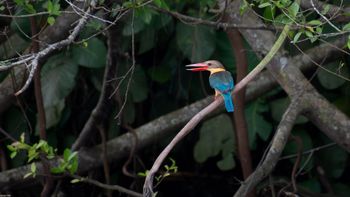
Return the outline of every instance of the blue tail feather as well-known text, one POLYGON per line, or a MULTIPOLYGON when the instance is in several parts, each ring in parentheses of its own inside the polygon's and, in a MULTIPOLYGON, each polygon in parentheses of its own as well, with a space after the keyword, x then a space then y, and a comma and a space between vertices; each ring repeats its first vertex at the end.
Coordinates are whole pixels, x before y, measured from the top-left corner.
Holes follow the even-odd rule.
POLYGON ((226 94, 222 94, 224 101, 226 109, 228 112, 232 112, 234 111, 234 107, 231 95, 230 93, 226 94))

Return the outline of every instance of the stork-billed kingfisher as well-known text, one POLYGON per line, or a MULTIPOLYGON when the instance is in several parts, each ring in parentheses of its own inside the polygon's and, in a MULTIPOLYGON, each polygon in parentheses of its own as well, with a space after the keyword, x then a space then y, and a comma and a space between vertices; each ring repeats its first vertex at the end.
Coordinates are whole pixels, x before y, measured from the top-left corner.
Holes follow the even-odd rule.
POLYGON ((191 64, 186 66, 187 67, 196 67, 194 68, 190 68, 186 70, 195 71, 208 71, 210 72, 209 81, 210 85, 215 91, 215 99, 220 93, 222 97, 223 97, 226 109, 229 113, 234 111, 234 107, 231 96, 232 91, 234 87, 234 84, 232 76, 230 72, 226 71, 223 65, 219 62, 215 60, 210 60, 202 63, 191 64))

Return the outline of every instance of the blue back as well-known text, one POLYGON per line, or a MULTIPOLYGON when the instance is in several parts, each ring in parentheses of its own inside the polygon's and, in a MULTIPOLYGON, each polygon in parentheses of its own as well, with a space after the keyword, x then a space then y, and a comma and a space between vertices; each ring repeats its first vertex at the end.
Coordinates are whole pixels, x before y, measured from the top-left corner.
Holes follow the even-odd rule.
POLYGON ((221 71, 223 72, 218 72, 211 75, 210 74, 209 80, 210 86, 215 89, 224 94, 227 93, 231 93, 234 87, 234 83, 233 80, 231 73, 227 71, 221 71))

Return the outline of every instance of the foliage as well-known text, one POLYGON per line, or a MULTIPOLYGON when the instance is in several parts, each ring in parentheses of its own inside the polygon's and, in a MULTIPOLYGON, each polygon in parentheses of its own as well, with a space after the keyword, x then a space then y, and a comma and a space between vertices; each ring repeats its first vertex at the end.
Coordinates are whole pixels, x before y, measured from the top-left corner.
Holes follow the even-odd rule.
MULTIPOLYGON (((53 159, 53 158, 57 157, 56 154, 57 150, 51 146, 44 140, 40 140, 39 143, 34 143, 33 145, 29 145, 25 143, 25 134, 23 133, 20 138, 20 141, 15 142, 7 146, 8 150, 11 152, 10 156, 12 159, 15 158, 17 154, 21 151, 25 152, 27 156, 27 163, 31 163, 30 171, 23 177, 26 178, 30 176, 35 177, 37 172, 37 167, 34 161, 39 159, 40 157, 44 157, 49 160, 53 159)), ((69 172, 69 173, 73 174, 77 171, 78 163, 77 152, 72 152, 70 149, 66 148, 63 155, 63 160, 60 160, 59 166, 51 168, 51 172, 56 174, 59 173, 69 172)))
MULTIPOLYGON (((184 65, 211 59, 219 59, 235 77, 237 66, 233 54, 233 50, 225 31, 216 27, 203 24, 189 23, 157 10, 153 7, 207 20, 215 21, 220 16, 216 11, 216 0, 192 1, 154 0, 150 5, 141 0, 127 0, 120 4, 114 2, 106 7, 106 1, 99 1, 95 15, 100 18, 89 19, 85 27, 73 44, 56 52, 42 62, 41 80, 48 138, 47 142, 39 139, 36 105, 32 89, 28 89, 26 95, 19 98, 19 104, 13 105, 3 114, 3 121, 1 126, 19 141, 12 144, 6 143, 11 160, 11 168, 30 163, 30 172, 25 176, 35 176, 38 172, 35 163, 43 155, 49 160, 57 156, 57 152, 64 153, 58 165, 51 169, 51 173, 75 173, 78 166, 77 153, 67 148, 74 142, 96 104, 100 95, 106 61, 109 61, 105 30, 111 24, 103 22, 109 17, 122 17, 114 23, 119 27, 114 36, 118 38, 116 58, 117 76, 109 81, 117 91, 110 99, 117 104, 110 106, 114 113, 105 120, 108 132, 108 140, 126 132, 125 125, 135 128, 161 116, 176 110, 214 93, 207 83, 208 73, 194 74, 185 71, 184 65), (134 37, 136 63, 132 69, 132 37, 134 37), (123 105, 122 118, 115 121, 114 117, 119 111, 123 105), (26 133, 28 142, 19 136, 22 132, 26 133), (29 141, 37 142, 30 146, 29 141), (122 14, 126 9, 128 14, 122 14), (104 9, 111 9, 107 13, 104 9)), ((205 121, 187 138, 190 142, 180 146, 186 154, 173 153, 177 162, 171 159, 171 164, 164 165, 162 174, 156 177, 158 183, 166 177, 178 171, 177 165, 181 164, 183 170, 194 171, 195 175, 202 173, 224 173, 234 177, 241 176, 236 163, 237 159, 235 134, 231 114, 221 114, 205 121)), ((336 29, 311 9, 306 10, 291 0, 242 0, 240 14, 252 9, 261 16, 266 25, 280 27, 286 24, 291 24, 293 28, 289 35, 290 43, 304 50, 332 40, 334 34, 347 35, 349 39, 346 47, 350 48, 350 22, 330 22, 341 31, 336 29)), ((278 124, 290 101, 280 89, 276 89, 247 104, 245 111, 249 136, 249 144, 254 156, 255 165, 267 147, 278 124)), ((348 153, 338 147, 332 147, 302 157, 301 168, 303 175, 298 177, 298 184, 315 192, 323 192, 323 186, 317 177, 316 166, 322 166, 336 193, 342 194, 349 190, 347 175, 348 153)), ((345 113, 350 114, 349 89, 349 57, 340 57, 335 61, 324 64, 305 74, 320 93, 345 113)), ((66 1, 53 0, 43 1, 15 0, 15 15, 46 13, 35 17, 42 31, 49 25, 55 25, 57 17, 69 6, 66 1)), ((299 116, 292 133, 303 140, 303 152, 331 142, 323 135, 304 116, 299 116)), ((12 34, 26 41, 31 41, 31 33, 29 17, 20 17, 11 19, 9 27, 12 34)), ((139 152, 148 167, 161 147, 155 146, 139 152)), ((282 178, 288 179, 296 158, 288 160, 284 166, 277 165, 277 171, 282 178)), ((247 43, 245 45, 250 69, 255 67, 259 58, 247 43)), ((291 139, 283 152, 284 156, 296 153, 297 144, 291 139)), ((324 6, 320 12, 328 17, 330 6, 324 6)), ((301 53, 293 47, 286 48, 292 54, 301 53)), ((123 181, 122 173, 115 173, 118 181, 123 181)), ((100 142, 98 138, 90 137, 95 144, 100 142)), ((19 52, 16 47, 14 55, 24 51, 24 46, 19 52)), ((0 10, 6 10, 5 4, 0 4, 0 10)), ((4 76, 12 76, 14 72, 7 72, 4 76)), ((337 1, 326 1, 330 4, 336 5, 337 1)), ((165 140, 159 140, 160 145, 168 142, 165 140)), ((6 51, 0 57, 8 57, 6 51)), ((139 176, 147 176, 145 171, 139 176)))
MULTIPOLYGON (((156 185, 159 185, 162 181, 165 178, 169 176, 178 172, 178 167, 175 160, 171 158, 168 159, 171 161, 171 165, 170 166, 166 164, 163 167, 165 171, 161 174, 157 176, 155 176, 155 180, 157 181, 156 185)), ((146 177, 148 175, 149 171, 147 170, 144 172, 138 172, 137 175, 141 177, 146 177)))
POLYGON ((233 158, 235 143, 232 122, 227 115, 220 115, 204 122, 200 130, 200 138, 196 144, 194 148, 194 157, 196 161, 201 163, 205 162, 209 158, 217 155, 220 153, 223 158, 219 161, 217 163, 218 168, 222 170, 229 170, 235 167, 235 162, 233 158))

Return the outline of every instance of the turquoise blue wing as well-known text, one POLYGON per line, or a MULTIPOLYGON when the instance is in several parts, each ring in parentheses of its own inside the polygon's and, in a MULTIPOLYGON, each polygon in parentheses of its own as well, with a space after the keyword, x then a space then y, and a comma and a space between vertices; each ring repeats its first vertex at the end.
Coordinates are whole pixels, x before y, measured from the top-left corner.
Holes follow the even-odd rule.
POLYGON ((210 74, 209 80, 210 86, 215 89, 222 93, 227 93, 232 91, 234 87, 234 84, 232 76, 228 71, 224 71, 222 72, 218 72, 211 75, 210 74))

